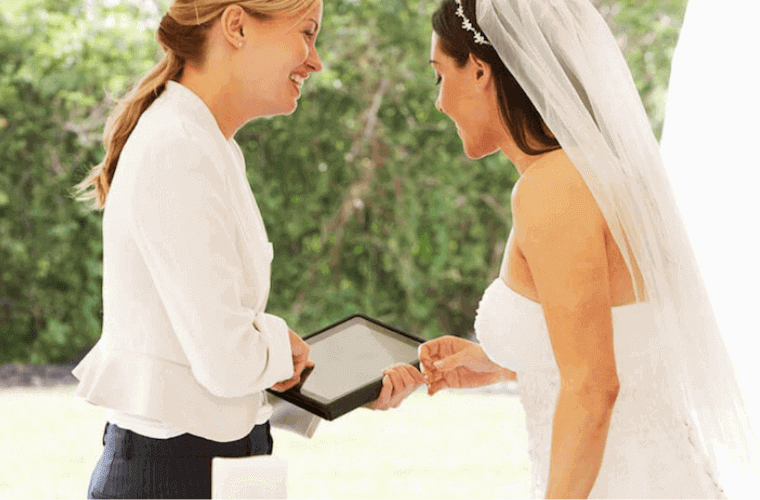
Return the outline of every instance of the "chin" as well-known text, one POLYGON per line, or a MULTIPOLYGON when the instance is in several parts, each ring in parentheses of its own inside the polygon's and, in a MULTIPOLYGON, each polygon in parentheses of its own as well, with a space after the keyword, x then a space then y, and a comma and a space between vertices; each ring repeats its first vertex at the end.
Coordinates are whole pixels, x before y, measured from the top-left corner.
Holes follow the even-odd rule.
POLYGON ((490 155, 500 150, 496 147, 470 146, 465 142, 463 143, 465 155, 469 158, 473 160, 477 160, 490 155))
POLYGON ((293 99, 289 100, 283 101, 282 111, 279 114, 286 116, 292 115, 296 111, 298 107, 298 98, 293 99))
POLYGON ((297 100, 291 103, 272 106, 261 116, 265 117, 284 116, 288 116, 293 114, 297 109, 297 100))
POLYGON ((474 139, 468 135, 463 133, 462 129, 458 126, 458 132, 463 145, 465 155, 469 158, 475 160, 488 156, 499 150, 498 144, 495 144, 493 140, 483 140, 490 138, 487 136, 479 135, 474 139))
POLYGON ((288 109, 284 109, 280 111, 271 114, 270 116, 289 116, 293 114, 296 110, 298 106, 293 106, 292 108, 288 109))

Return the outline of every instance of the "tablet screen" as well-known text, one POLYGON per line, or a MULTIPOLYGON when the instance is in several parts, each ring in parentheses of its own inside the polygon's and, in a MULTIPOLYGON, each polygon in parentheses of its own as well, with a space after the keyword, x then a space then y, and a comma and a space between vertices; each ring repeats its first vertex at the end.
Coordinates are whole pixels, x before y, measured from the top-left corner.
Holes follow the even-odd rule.
POLYGON ((383 369, 397 362, 414 363, 418 358, 418 342, 360 317, 356 317, 305 340, 311 345, 310 357, 315 363, 315 367, 303 383, 299 392, 327 404, 381 378, 383 369))

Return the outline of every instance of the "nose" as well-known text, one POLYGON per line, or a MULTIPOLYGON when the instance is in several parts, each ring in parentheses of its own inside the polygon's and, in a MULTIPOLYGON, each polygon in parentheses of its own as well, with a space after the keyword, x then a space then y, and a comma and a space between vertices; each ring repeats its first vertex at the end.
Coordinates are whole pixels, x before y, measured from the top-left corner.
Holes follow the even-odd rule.
POLYGON ((307 60, 307 65, 310 71, 315 73, 320 72, 323 68, 322 62, 318 55, 316 47, 312 47, 314 48, 310 51, 309 57, 307 60))
POLYGON ((441 98, 440 93, 439 95, 435 102, 435 106, 440 112, 445 114, 445 113, 441 105, 441 98))

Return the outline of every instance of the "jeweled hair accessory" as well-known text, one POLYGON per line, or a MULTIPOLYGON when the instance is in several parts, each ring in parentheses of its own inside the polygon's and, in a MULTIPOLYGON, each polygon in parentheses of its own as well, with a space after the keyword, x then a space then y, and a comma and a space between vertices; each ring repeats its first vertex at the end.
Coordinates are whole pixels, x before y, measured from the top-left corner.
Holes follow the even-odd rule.
POLYGON ((469 31, 473 31, 475 42, 482 45, 486 45, 490 46, 491 44, 486 40, 484 35, 476 30, 473 26, 470 20, 465 16, 462 5, 461 0, 455 0, 458 7, 456 14, 463 19, 462 28, 469 31))

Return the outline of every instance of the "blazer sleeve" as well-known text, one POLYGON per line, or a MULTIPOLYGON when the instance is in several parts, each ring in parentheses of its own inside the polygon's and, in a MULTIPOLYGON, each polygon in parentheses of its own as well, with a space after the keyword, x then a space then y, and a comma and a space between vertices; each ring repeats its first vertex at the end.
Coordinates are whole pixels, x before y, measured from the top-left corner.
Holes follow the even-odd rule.
POLYGON ((241 292, 244 285, 243 264, 235 244, 235 224, 226 182, 225 165, 212 156, 219 146, 203 147, 204 142, 179 136, 157 139, 147 146, 134 183, 130 204, 132 231, 173 328, 197 381, 216 397, 237 397, 263 390, 293 376, 293 365, 287 326, 282 319, 242 305, 241 292))

